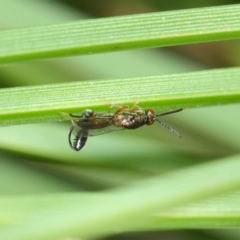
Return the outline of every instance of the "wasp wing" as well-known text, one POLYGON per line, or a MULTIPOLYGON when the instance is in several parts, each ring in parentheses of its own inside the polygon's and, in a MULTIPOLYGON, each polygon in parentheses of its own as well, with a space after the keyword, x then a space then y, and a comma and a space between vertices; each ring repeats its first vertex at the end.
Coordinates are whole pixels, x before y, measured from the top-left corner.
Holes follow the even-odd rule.
POLYGON ((104 134, 109 133, 115 131, 124 130, 124 128, 115 126, 116 125, 109 125, 109 126, 102 128, 95 129, 91 129, 87 130, 89 131, 89 136, 95 136, 104 134))

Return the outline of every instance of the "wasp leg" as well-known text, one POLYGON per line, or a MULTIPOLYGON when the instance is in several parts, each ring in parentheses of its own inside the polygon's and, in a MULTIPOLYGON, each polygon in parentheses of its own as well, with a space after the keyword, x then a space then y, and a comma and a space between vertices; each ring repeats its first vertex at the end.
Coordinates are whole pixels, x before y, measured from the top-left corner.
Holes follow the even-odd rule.
POLYGON ((110 108, 114 108, 125 109, 129 110, 131 108, 127 105, 123 105, 113 104, 108 104, 110 108))
POLYGON ((141 107, 137 105, 139 103, 136 101, 134 101, 133 107, 129 107, 128 105, 121 105, 107 104, 112 108, 119 108, 116 112, 115 114, 119 114, 118 113, 127 111, 131 113, 141 112, 143 111, 141 107))
POLYGON ((61 112, 59 113, 60 117, 61 120, 59 121, 63 121, 71 119, 69 115, 69 113, 61 112))
POLYGON ((77 115, 70 113, 68 115, 73 118, 83 118, 85 116, 83 114, 77 115))
POLYGON ((142 113, 144 111, 141 107, 137 105, 137 102, 134 102, 134 105, 130 112, 133 113, 142 113))
POLYGON ((124 106, 118 105, 109 104, 110 107, 113 108, 120 108, 115 112, 115 116, 116 115, 122 112, 128 111, 132 110, 131 109, 129 106, 125 105, 124 106))

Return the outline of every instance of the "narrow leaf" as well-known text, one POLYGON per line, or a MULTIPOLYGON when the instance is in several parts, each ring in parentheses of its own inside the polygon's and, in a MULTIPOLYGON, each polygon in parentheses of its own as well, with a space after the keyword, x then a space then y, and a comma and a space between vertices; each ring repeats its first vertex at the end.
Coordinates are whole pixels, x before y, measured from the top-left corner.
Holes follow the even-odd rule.
POLYGON ((17 61, 31 59, 36 59, 84 54, 132 49, 140 48, 165 46, 215 41, 231 39, 235 39, 240 37, 240 20, 239 16, 240 8, 240 4, 223 6, 184 10, 145 14, 83 21, 73 22, 56 25, 35 27, 23 29, 7 30, 0 32, 0 63, 17 61))
POLYGON ((0 100, 1 104, 0 113, 0 125, 8 125, 28 123, 65 120, 61 116, 61 112, 76 112, 78 113, 87 108, 104 111, 111 111, 107 103, 129 104, 133 104, 134 101, 138 101, 140 106, 153 108, 158 111, 165 109, 177 108, 181 107, 183 108, 221 104, 240 103, 240 68, 231 68, 222 70, 213 70, 171 75, 120 79, 91 81, 66 83, 37 86, 21 87, 0 89, 0 100))

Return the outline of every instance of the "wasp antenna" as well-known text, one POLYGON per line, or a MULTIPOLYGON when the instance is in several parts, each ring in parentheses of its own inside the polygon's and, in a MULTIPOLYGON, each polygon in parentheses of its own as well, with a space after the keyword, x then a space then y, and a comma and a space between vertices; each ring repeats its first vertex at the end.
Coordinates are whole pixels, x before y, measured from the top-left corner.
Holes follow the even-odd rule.
POLYGON ((72 118, 83 118, 83 115, 82 114, 78 115, 70 113, 69 112, 69 116, 72 118))
POLYGON ((165 123, 161 121, 158 119, 156 119, 163 127, 167 129, 173 133, 178 137, 181 138, 181 135, 176 131, 165 123))
POLYGON ((179 112, 183 110, 183 108, 181 108, 179 109, 170 111, 162 113, 158 115, 156 115, 156 117, 161 116, 162 116, 174 113, 179 112))

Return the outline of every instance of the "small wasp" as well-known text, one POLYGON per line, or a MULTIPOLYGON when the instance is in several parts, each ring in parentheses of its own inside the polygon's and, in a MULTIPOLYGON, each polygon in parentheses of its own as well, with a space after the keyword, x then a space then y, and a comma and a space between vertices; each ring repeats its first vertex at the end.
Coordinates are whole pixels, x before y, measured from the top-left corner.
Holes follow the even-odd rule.
MULTIPOLYGON (((114 113, 96 113, 89 109, 84 111, 79 115, 69 114, 72 124, 68 135, 69 145, 73 150, 78 151, 82 149, 86 143, 89 136, 94 136, 107 133, 118 130, 130 129, 133 130, 138 128, 144 125, 152 125, 156 120, 164 127, 175 134, 177 137, 181 137, 179 133, 157 118, 158 117, 182 111, 182 108, 175 110, 166 112, 159 114, 155 114, 152 109, 147 109, 145 110, 135 104, 132 108, 125 106, 118 107, 119 109, 114 113)), ((114 105, 111 106, 115 107, 114 105)))

